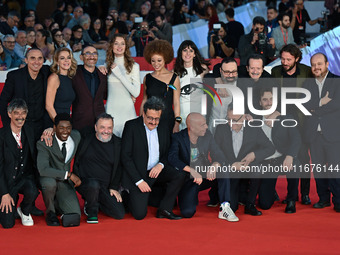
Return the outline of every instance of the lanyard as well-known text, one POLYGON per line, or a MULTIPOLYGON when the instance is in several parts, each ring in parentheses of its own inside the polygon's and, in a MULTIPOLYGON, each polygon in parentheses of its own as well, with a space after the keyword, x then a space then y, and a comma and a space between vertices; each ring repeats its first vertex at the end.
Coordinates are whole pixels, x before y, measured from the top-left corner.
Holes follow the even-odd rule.
POLYGON ((285 35, 284 32, 282 28, 281 27, 281 31, 283 36, 284 44, 287 45, 288 37, 288 30, 285 35))
POLYGON ((296 13, 296 16, 297 20, 299 24, 302 24, 302 12, 300 9, 300 19, 296 13))
POLYGON ((147 43, 148 45, 148 42, 149 36, 147 36, 145 44, 144 43, 142 37, 140 39, 143 46, 144 48, 147 43))

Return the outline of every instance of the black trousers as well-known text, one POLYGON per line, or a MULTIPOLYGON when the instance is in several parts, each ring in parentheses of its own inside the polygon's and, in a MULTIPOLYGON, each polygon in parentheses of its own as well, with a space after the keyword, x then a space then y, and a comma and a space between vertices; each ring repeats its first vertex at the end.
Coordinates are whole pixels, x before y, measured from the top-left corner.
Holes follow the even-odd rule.
MULTIPOLYGON (((20 205, 22 212, 26 215, 30 214, 31 211, 33 206, 33 203, 38 196, 39 192, 36 186, 36 183, 33 176, 29 176, 31 177, 25 177, 18 182, 12 189, 9 193, 13 199, 16 205, 18 197, 18 194, 23 194, 23 199, 20 205)), ((0 211, 0 219, 1 225, 5 228, 12 228, 15 224, 15 210, 16 210, 15 206, 12 206, 12 212, 8 212, 8 213, 0 211)))
POLYGON ((333 204, 340 204, 340 171, 337 172, 335 171, 332 172, 327 169, 332 167, 333 169, 337 167, 339 170, 340 166, 340 142, 331 142, 326 141, 322 134, 323 133, 318 132, 316 139, 312 142, 310 147, 312 162, 314 165, 314 175, 316 183, 317 191, 320 201, 330 201, 330 192, 333 196, 333 204), (321 172, 316 171, 321 168, 321 172))
MULTIPOLYGON (((260 208, 266 210, 271 208, 275 201, 275 190, 277 178, 282 173, 278 173, 272 178, 264 178, 262 179, 258 194, 259 194, 258 201, 260 208)), ((298 194, 298 189, 299 179, 298 177, 299 173, 292 171, 285 173, 287 177, 287 196, 286 201, 295 201, 298 194)), ((271 160, 271 165, 276 166, 281 166, 286 156, 282 156, 273 162, 271 160)), ((265 160, 262 165, 268 165, 265 160)))
POLYGON ((198 204, 198 195, 200 191, 210 188, 209 195, 211 201, 216 202, 221 202, 230 201, 230 183, 229 179, 216 179, 212 181, 206 180, 205 178, 200 186, 193 182, 193 178, 190 178, 190 173, 185 173, 185 180, 183 185, 179 193, 178 198, 178 203, 182 217, 189 218, 193 217, 196 212, 196 208, 198 204))
POLYGON ((105 214, 116 219, 124 219, 125 210, 122 202, 117 202, 116 196, 111 196, 108 187, 103 185, 96 179, 89 178, 87 179, 82 179, 82 183, 78 188, 77 186, 77 191, 82 195, 83 199, 87 202, 86 206, 86 210, 89 217, 93 217, 93 216, 97 217, 99 209, 105 214))
MULTIPOLYGON (((161 172, 157 178, 153 178, 147 177, 145 181, 147 182, 151 189, 156 182, 163 185, 166 185, 166 190, 163 198, 158 209, 163 210, 172 211, 178 194, 183 184, 185 177, 183 173, 177 170, 170 166, 166 166, 161 172)), ((149 192, 142 193, 137 186, 136 188, 129 190, 129 198, 128 205, 131 212, 134 218, 138 220, 145 218, 147 211, 147 207, 150 194, 149 192)))
MULTIPOLYGON (((230 197, 231 197, 230 201, 231 209, 235 212, 238 208, 239 197, 240 189, 240 184, 243 179, 237 178, 231 178, 230 181, 230 197)), ((261 180, 260 178, 249 178, 249 187, 248 192, 246 198, 246 204, 255 204, 256 197, 260 186, 261 180)), ((250 175, 245 174, 245 178, 246 178, 250 175)))
MULTIPOLYGON (((311 176, 310 172, 303 172, 301 173, 300 186, 300 190, 301 196, 308 195, 309 195, 310 189, 310 176, 311 176)), ((308 151, 308 147, 306 143, 302 143, 298 154, 298 158, 302 166, 310 164, 310 157, 308 151)))

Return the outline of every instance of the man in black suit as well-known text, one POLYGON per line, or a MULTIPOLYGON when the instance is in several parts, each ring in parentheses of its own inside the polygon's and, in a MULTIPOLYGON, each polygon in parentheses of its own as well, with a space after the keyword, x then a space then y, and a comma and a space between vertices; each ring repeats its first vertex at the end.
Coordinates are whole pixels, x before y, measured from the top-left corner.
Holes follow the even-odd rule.
POLYGON ((97 118, 95 126, 95 134, 87 135, 84 140, 80 143, 76 157, 74 167, 74 173, 79 176, 82 182, 77 189, 85 201, 84 211, 88 215, 87 223, 98 223, 98 213, 99 209, 107 215, 116 219, 122 219, 124 216, 124 207, 122 204, 122 198, 119 192, 122 170, 120 163, 120 154, 121 142, 119 138, 113 134, 113 117, 106 113, 102 113, 97 118))
POLYGON ((26 125, 29 125, 34 131, 36 141, 39 139, 43 131, 44 126, 45 102, 45 98, 47 85, 47 81, 49 74, 49 66, 43 66, 44 58, 40 49, 36 48, 32 48, 26 53, 25 60, 27 65, 23 68, 9 72, 6 79, 4 87, 0 96, 0 113, 3 124, 7 125, 10 121, 7 114, 7 106, 10 101, 15 98, 21 98, 26 101, 28 108, 28 113, 26 121, 26 125))
POLYGON ((36 168, 36 152, 33 132, 28 126, 24 125, 28 109, 24 100, 20 99, 13 99, 8 106, 8 115, 11 121, 9 125, 4 126, 0 131, 0 194, 1 198, 0 211, 0 222, 4 228, 12 228, 15 223, 15 216, 16 204, 18 201, 18 192, 24 195, 23 200, 17 210, 22 222, 23 226, 33 226, 34 222, 30 214, 35 200, 39 193, 36 185, 35 174, 37 173, 36 168))
POLYGON ((314 165, 314 174, 319 198, 319 202, 313 205, 314 208, 323 208, 330 205, 330 192, 332 193, 335 212, 340 212, 340 188, 339 169, 340 159, 339 155, 340 151, 340 135, 339 131, 340 121, 340 78, 328 71, 329 64, 326 56, 321 53, 317 53, 312 56, 311 61, 312 73, 316 79, 307 80, 304 84, 304 88, 308 89, 311 93, 311 100, 303 105, 311 112, 312 116, 307 116, 304 128, 306 141, 310 144, 310 150, 312 162, 314 165))
MULTIPOLYGON (((275 188, 278 175, 286 174, 288 183, 287 190, 287 205, 285 211, 287 213, 296 213, 295 202, 296 198, 298 195, 298 186, 299 182, 298 175, 297 161, 297 157, 301 144, 301 138, 298 129, 295 127, 285 127, 281 125, 282 121, 285 121, 285 125, 290 125, 294 126, 294 121, 289 121, 293 116, 284 116, 280 115, 276 117, 276 121, 269 115, 267 115, 262 117, 263 123, 262 129, 265 134, 273 144, 275 148, 275 153, 265 159, 262 163, 262 165, 270 167, 278 167, 282 166, 280 173, 268 172, 262 180, 259 192, 259 206, 263 209, 269 209, 273 204, 275 200, 275 188)), ((263 110, 269 110, 272 106, 273 95, 271 88, 264 88, 259 93, 259 103, 263 110)))
POLYGON ((151 189, 156 182, 166 185, 166 191, 158 209, 157 214, 157 218, 180 219, 182 218, 176 215, 172 211, 178 193, 184 180, 184 176, 167 164, 168 151, 170 144, 170 137, 166 126, 159 125, 160 118, 165 106, 161 100, 155 97, 151 97, 144 105, 142 116, 126 122, 123 133, 122 142, 121 158, 124 168, 122 184, 124 188, 129 189, 129 208, 134 218, 140 220, 146 217, 148 201, 151 189))
POLYGON ((37 164, 40 175, 40 181, 42 188, 42 193, 46 209, 46 222, 48 226, 59 226, 60 223, 56 215, 56 209, 60 209, 58 212, 62 213, 62 220, 63 226, 78 226, 80 222, 80 218, 81 214, 78 199, 74 188, 80 185, 81 181, 77 175, 71 172, 71 163, 81 139, 79 131, 72 130, 72 121, 69 114, 65 113, 61 113, 56 116, 54 122, 55 135, 53 138, 52 146, 48 146, 42 141, 37 142, 38 155, 37 160, 37 164))
POLYGON ((179 132, 172 135, 172 143, 169 152, 169 163, 177 169, 185 174, 185 181, 178 196, 178 203, 183 217, 190 218, 195 214, 198 201, 198 194, 200 190, 200 185, 203 183, 208 184, 205 186, 211 186, 215 181, 218 186, 219 201, 221 202, 219 218, 234 222, 239 220, 230 207, 230 182, 228 178, 222 178, 227 176, 219 176, 216 181, 216 170, 224 164, 224 156, 215 141, 206 123, 206 119, 200 113, 190 113, 186 120, 187 128, 179 132), (198 168, 204 169, 209 168, 206 178, 203 178, 202 173, 198 168), (208 159, 208 155, 210 155, 212 162, 208 159))
POLYGON ((79 65, 76 74, 72 80, 73 88, 76 94, 76 98, 72 105, 72 111, 73 125, 74 129, 81 130, 87 126, 93 127, 97 116, 103 112, 105 112, 104 101, 106 99, 107 91, 107 77, 100 72, 96 66, 98 59, 98 51, 92 46, 87 46, 82 51, 80 58, 84 63, 84 65, 79 65))
POLYGON ((263 132, 261 128, 248 126, 245 114, 237 115, 233 113, 233 104, 228 105, 227 118, 228 124, 222 124, 217 126, 215 134, 215 139, 225 156, 227 166, 232 170, 230 182, 231 184, 231 207, 233 211, 236 211, 238 207, 239 197, 239 185, 241 178, 250 178, 249 190, 246 201, 245 213, 257 216, 263 214, 255 208, 255 201, 260 184, 261 175, 258 173, 250 173, 244 172, 249 166, 253 170, 258 170, 257 166, 267 157, 273 154, 275 150, 272 144, 263 132))

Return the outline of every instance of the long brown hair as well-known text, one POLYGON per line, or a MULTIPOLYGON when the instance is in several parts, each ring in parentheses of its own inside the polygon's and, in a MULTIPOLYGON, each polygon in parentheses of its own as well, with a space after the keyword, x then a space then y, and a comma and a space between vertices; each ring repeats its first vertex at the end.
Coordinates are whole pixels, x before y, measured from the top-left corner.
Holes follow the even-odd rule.
POLYGON ((106 56, 106 63, 109 75, 111 72, 111 66, 114 62, 115 58, 113 51, 114 43, 115 42, 117 37, 119 37, 123 38, 126 46, 124 53, 124 62, 125 70, 126 68, 128 75, 132 70, 132 69, 134 62, 133 58, 131 56, 127 40, 125 35, 119 33, 114 35, 109 44, 106 56))
POLYGON ((69 70, 68 71, 68 77, 71 78, 76 74, 77 67, 77 63, 75 59, 74 58, 72 51, 67 48, 63 47, 57 49, 53 57, 53 62, 50 68, 51 72, 58 74, 60 73, 60 71, 57 63, 58 61, 59 56, 61 52, 65 51, 69 53, 71 57, 71 65, 69 70))

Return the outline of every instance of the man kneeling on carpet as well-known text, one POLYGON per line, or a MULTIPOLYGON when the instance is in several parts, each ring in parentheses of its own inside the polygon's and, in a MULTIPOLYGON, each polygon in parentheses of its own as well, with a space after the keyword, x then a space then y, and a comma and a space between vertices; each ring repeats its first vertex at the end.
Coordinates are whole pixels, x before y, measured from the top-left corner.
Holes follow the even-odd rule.
POLYGON ((26 103, 23 99, 15 99, 10 102, 7 108, 8 115, 10 119, 10 124, 0 129, 0 195, 1 199, 0 210, 0 222, 4 228, 12 228, 15 223, 15 211, 19 193, 24 195, 23 199, 20 205, 17 209, 19 215, 24 226, 33 226, 34 222, 30 214, 35 200, 39 194, 35 179, 37 175, 36 164, 36 151, 33 131, 28 126, 24 125, 27 116, 28 110, 26 103))
POLYGON ((123 187, 129 189, 128 204, 129 208, 134 218, 140 220, 146 217, 149 197, 152 189, 155 183, 160 183, 166 187, 165 195, 161 201, 157 214, 157 218, 166 218, 176 220, 182 218, 172 213, 176 198, 184 180, 184 175, 182 175, 167 163, 168 150, 170 145, 170 136, 168 126, 164 125, 160 121, 161 114, 165 107, 162 99, 151 97, 145 103, 143 107, 143 115, 135 119, 126 122, 125 127, 123 132, 121 158, 124 169, 122 183, 123 187))
POLYGON ((169 163, 175 167, 179 171, 185 173, 185 181, 178 196, 178 204, 183 217, 190 218, 195 214, 198 201, 198 195, 201 185, 210 186, 217 181, 219 201, 221 202, 218 218, 233 222, 239 221, 238 218, 230 207, 230 182, 229 178, 216 178, 216 174, 213 170, 207 173, 206 179, 199 173, 195 171, 194 166, 205 167, 215 167, 223 165, 224 160, 224 156, 215 141, 207 126, 205 117, 198 113, 190 113, 187 118, 186 123, 188 128, 172 135, 172 142, 168 157, 169 163), (213 163, 209 162, 208 155, 209 153, 213 163))
POLYGON ((120 163, 120 156, 121 140, 113 134, 114 121, 112 116, 106 113, 102 113, 97 118, 95 126, 95 134, 87 135, 81 142, 75 159, 74 172, 82 181, 77 190, 82 196, 85 201, 84 211, 87 216, 87 223, 98 223, 98 213, 99 209, 107 215, 116 219, 123 219, 125 212, 122 202, 122 197, 118 191, 121 179, 122 169, 120 163))
POLYGON ((72 121, 70 115, 66 113, 61 113, 56 116, 54 121, 55 137, 53 137, 52 146, 48 146, 42 141, 37 142, 38 155, 37 160, 38 169, 40 174, 40 181, 42 188, 42 193, 46 209, 46 223, 50 226, 59 226, 60 223, 56 215, 57 211, 61 213, 62 224, 66 227, 71 226, 78 226, 80 223, 80 217, 81 215, 79 203, 75 190, 75 188, 81 184, 81 181, 78 176, 71 172, 70 168, 71 162, 77 150, 81 138, 79 132, 75 130, 72 130, 72 121))

